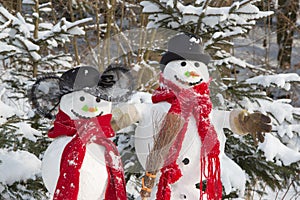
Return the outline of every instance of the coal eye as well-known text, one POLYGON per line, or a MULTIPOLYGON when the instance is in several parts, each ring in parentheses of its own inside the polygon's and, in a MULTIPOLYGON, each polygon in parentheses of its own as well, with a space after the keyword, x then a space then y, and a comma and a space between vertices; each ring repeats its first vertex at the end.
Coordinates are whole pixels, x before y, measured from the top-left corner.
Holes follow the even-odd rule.
POLYGON ((101 100, 101 98, 100 97, 96 97, 96 101, 98 104, 101 100))
POLYGON ((82 96, 78 99, 80 99, 80 101, 84 101, 85 99, 86 98, 82 96))
POLYGON ((199 67, 201 65, 197 62, 193 64, 196 66, 194 67, 199 67))
POLYGON ((181 66, 183 67, 186 66, 187 63, 185 62, 181 62, 181 66))

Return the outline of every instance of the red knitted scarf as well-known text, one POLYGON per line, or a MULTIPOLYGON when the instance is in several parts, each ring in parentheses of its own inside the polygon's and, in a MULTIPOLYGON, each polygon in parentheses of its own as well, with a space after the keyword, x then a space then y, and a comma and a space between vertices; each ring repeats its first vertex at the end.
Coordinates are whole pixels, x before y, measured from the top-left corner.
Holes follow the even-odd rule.
POLYGON ((161 83, 165 84, 154 92, 152 98, 153 103, 165 101, 171 104, 170 113, 180 114, 185 119, 185 123, 170 150, 171 157, 167 157, 167 161, 161 171, 162 174, 159 181, 157 194, 156 195, 157 200, 169 200, 171 196, 170 184, 172 184, 179 180, 182 175, 176 161, 179 155, 184 137, 187 130, 188 123, 190 115, 193 115, 197 123, 198 133, 202 143, 201 145, 200 168, 200 200, 202 200, 205 194, 207 200, 218 200, 222 198, 222 184, 220 178, 220 166, 219 155, 220 151, 219 148, 220 144, 217 137, 217 134, 213 126, 210 122, 209 117, 212 108, 212 104, 210 100, 209 93, 208 83, 203 82, 191 88, 187 89, 180 88, 170 81, 166 80, 161 75, 161 83), (205 192, 202 182, 202 177, 206 177, 206 187, 205 192))
POLYGON ((108 181, 105 196, 105 200, 126 200, 126 184, 124 178, 124 174, 121 160, 115 144, 107 138, 114 136, 114 133, 110 125, 112 115, 110 114, 87 119, 72 120, 69 116, 60 110, 56 117, 53 128, 49 130, 48 135, 51 138, 55 138, 61 136, 73 136, 72 140, 66 145, 62 154, 60 165, 60 173, 56 187, 53 199, 58 200, 75 200, 78 198, 79 184, 80 171, 86 151, 86 144, 93 142, 105 147, 105 159, 108 176, 108 181))

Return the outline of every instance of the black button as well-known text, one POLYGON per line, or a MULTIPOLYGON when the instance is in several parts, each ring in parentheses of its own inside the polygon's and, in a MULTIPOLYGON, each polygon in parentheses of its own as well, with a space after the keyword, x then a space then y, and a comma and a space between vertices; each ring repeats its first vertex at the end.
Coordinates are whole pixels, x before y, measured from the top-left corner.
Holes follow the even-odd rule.
POLYGON ((185 164, 183 165, 188 165, 190 161, 189 160, 188 158, 185 158, 181 161, 185 164))
POLYGON ((180 194, 180 199, 187 199, 187 196, 184 194, 180 194))

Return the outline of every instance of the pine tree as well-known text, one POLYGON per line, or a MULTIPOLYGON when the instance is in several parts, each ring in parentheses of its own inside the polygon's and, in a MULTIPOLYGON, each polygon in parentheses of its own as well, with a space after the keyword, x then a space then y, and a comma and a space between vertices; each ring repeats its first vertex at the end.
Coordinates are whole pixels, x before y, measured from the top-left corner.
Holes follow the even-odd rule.
POLYGON ((26 70, 32 70, 34 76, 36 76, 38 72, 38 68, 51 69, 53 70, 59 67, 71 67, 72 58, 70 54, 64 53, 63 48, 66 45, 71 41, 72 37, 77 36, 84 35, 84 31, 78 27, 92 20, 89 17, 78 21, 70 22, 63 18, 56 23, 44 21, 40 16, 45 12, 51 11, 51 4, 39 4, 38 1, 30 2, 28 2, 32 7, 31 16, 25 13, 23 17, 19 12, 15 16, 3 7, 0 7, 0 29, 2 36, 0 40, 1 44, 5 44, 5 48, 0 51, 0 58, 11 67, 14 68, 26 70))
POLYGON ((4 7, 0 6, 0 59, 2 64, 0 76, 0 103, 1 107, 0 112, 0 199, 50 199, 41 177, 41 160, 45 151, 51 141, 47 136, 47 132, 51 126, 51 121, 40 117, 35 114, 29 100, 28 92, 35 80, 32 76, 59 69, 73 67, 73 60, 71 54, 64 52, 64 45, 70 45, 71 39, 75 36, 79 36, 85 33, 80 26, 90 21, 90 17, 78 21, 70 22, 63 18, 55 22, 49 21, 39 16, 51 11, 51 4, 38 4, 38 1, 26 1, 32 9, 14 15, 4 7))
POLYGON ((27 72, 16 72, 12 69, 8 69, 3 73, 1 75, 1 94, 0 99, 1 109, 0 113, 1 117, 0 130, 0 161, 2 162, 0 165, 0 170, 2 175, 0 179, 0 199, 28 199, 32 198, 37 199, 47 199, 47 192, 43 185, 43 184, 40 174, 40 167, 42 155, 49 143, 49 139, 45 135, 45 131, 49 126, 49 121, 35 118, 35 121, 32 117, 34 114, 28 101, 27 94, 28 85, 33 80, 27 76, 27 72), (32 164, 28 165, 27 162, 32 164))
MULTIPOLYGON (((214 61, 210 67, 214 74, 218 74, 218 80, 214 81, 211 90, 217 89, 213 93, 212 99, 220 99, 220 92, 222 95, 222 101, 216 106, 220 109, 232 109, 237 107, 246 109, 250 111, 259 111, 266 113, 272 117, 273 128, 272 133, 266 133, 265 142, 257 145, 252 136, 238 137, 234 135, 228 130, 226 130, 227 141, 225 150, 228 156, 244 169, 249 178, 247 181, 247 195, 250 196, 256 193, 262 196, 267 186, 274 190, 289 188, 289 184, 298 185, 297 181, 291 181, 295 177, 300 178, 297 174, 299 170, 299 164, 295 162, 299 161, 299 148, 296 141, 299 139, 300 129, 299 124, 299 108, 295 108, 290 104, 291 100, 286 100, 282 99, 276 100, 274 96, 268 96, 271 87, 289 91, 292 84, 299 84, 300 80, 300 76, 294 73, 286 74, 278 74, 271 70, 267 70, 265 66, 256 66, 241 59, 236 57, 232 53, 232 49, 235 45, 233 39, 239 37, 246 37, 258 20, 272 15, 272 11, 260 11, 256 4, 257 0, 230 1, 230 5, 222 7, 213 7, 215 1, 201 0, 193 2, 188 1, 156 0, 141 1, 143 8, 143 13, 148 15, 148 21, 147 28, 167 28, 180 31, 192 33, 202 37, 206 50, 212 57, 214 61), (293 156, 293 160, 287 160, 285 155, 279 153, 279 149, 283 149, 293 156), (278 152, 272 154, 268 146, 278 144, 278 152), (252 74, 250 79, 247 74, 252 74)), ((228 198, 238 195, 234 192, 228 193, 227 190, 223 198, 228 198)))

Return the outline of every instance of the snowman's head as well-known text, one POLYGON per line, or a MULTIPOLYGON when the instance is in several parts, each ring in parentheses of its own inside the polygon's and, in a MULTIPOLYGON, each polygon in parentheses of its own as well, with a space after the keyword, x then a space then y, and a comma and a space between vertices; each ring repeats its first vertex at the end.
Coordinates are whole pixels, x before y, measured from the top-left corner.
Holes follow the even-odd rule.
POLYGON ((100 97, 102 93, 96 92, 101 79, 101 75, 98 70, 92 67, 86 66, 82 66, 84 67, 79 67, 69 70, 62 75, 59 84, 61 92, 62 90, 65 94, 61 97, 60 104, 60 109, 65 113, 72 119, 86 118, 90 118, 105 114, 111 113, 111 105, 112 103, 100 97))
POLYGON ((204 52, 201 38, 199 38, 193 35, 185 33, 181 33, 171 38, 168 42, 168 50, 162 57, 160 63, 161 69, 163 73, 165 79, 169 80, 180 87, 188 88, 201 83, 202 82, 206 82, 209 80, 209 76, 208 72, 207 65, 210 61, 210 56, 204 52))
POLYGON ((178 86, 182 88, 187 88, 192 87, 203 82, 208 82, 209 78, 209 75, 207 67, 204 63, 199 61, 185 60, 175 60, 177 61, 172 61, 168 63, 165 67, 163 72, 164 78, 172 82, 178 86))
POLYGON ((127 66, 123 64, 111 64, 101 73, 94 66, 79 66, 66 71, 59 77, 54 74, 41 75, 33 85, 29 93, 32 104, 35 110, 40 115, 52 119, 54 118, 57 111, 57 106, 59 106, 61 110, 73 119, 80 118, 89 118, 110 113, 112 108, 112 102, 122 102, 127 101, 132 92, 134 80, 127 66))
POLYGON ((65 113, 72 119, 86 118, 90 118, 111 113, 111 109, 112 103, 88 93, 82 90, 78 90, 80 91, 75 91, 62 96, 60 103, 60 109, 65 113))

